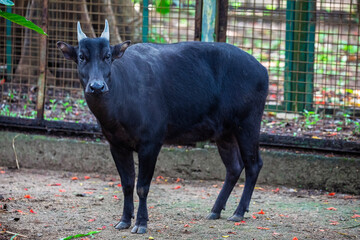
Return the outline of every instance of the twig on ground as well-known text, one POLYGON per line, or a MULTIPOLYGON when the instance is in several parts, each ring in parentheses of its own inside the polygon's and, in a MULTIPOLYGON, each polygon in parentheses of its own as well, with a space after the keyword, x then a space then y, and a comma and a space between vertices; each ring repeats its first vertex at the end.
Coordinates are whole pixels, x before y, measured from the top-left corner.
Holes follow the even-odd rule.
POLYGON ((20 169, 18 160, 16 151, 15 146, 15 139, 20 135, 18 134, 13 138, 12 143, 12 145, 15 156, 16 163, 17 169, 20 169))
POLYGON ((5 230, 1 232, 4 233, 5 233, 18 236, 21 237, 27 238, 27 236, 17 233, 12 232, 5 230))

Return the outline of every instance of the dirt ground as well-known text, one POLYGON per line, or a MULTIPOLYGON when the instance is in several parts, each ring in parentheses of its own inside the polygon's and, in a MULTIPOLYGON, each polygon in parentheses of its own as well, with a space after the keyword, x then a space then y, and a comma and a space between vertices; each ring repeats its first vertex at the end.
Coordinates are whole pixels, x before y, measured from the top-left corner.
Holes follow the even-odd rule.
POLYGON ((205 219, 211 208, 222 185, 221 181, 192 181, 181 179, 180 175, 173 178, 154 177, 148 200, 149 215, 148 232, 143 235, 135 235, 130 233, 130 229, 123 231, 116 231, 113 227, 119 220, 122 209, 123 199, 119 176, 36 170, 25 169, 15 170, 1 168, 0 179, 0 222, 1 226, 0 239, 11 239, 15 233, 19 234, 15 239, 61 239, 71 235, 84 234, 94 231, 102 231, 91 236, 83 237, 79 239, 230 239, 360 239, 360 196, 349 195, 340 193, 330 193, 318 190, 309 190, 289 188, 282 186, 257 186, 253 196, 249 212, 246 216, 245 221, 239 224, 227 221, 227 217, 231 216, 240 199, 243 188, 242 182, 238 184, 229 199, 226 211, 223 211, 221 219, 213 221, 205 219))

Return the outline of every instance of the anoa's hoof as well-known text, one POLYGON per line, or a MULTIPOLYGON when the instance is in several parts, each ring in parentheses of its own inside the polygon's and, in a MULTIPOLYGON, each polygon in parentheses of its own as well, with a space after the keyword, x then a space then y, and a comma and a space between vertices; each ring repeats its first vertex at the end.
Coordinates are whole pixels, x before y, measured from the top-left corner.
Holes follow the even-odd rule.
POLYGON ((215 220, 220 218, 220 213, 216 213, 212 212, 206 217, 206 219, 211 220, 215 220))

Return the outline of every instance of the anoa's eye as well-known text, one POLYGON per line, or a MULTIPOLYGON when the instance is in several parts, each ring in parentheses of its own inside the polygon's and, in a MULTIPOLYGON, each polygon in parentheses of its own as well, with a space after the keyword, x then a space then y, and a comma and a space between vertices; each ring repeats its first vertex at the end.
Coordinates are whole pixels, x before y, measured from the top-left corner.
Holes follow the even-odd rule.
POLYGON ((109 53, 108 52, 105 56, 105 59, 108 60, 111 58, 111 54, 109 53))
POLYGON ((83 62, 85 59, 84 55, 82 54, 79 55, 79 60, 83 62))

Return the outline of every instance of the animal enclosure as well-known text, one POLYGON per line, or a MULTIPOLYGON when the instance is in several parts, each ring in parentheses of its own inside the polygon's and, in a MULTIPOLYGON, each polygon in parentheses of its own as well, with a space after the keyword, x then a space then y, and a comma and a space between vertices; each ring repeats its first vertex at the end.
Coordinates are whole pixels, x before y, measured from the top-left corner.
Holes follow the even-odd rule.
POLYGON ((333 139, 339 139, 359 142, 360 126, 359 119, 360 108, 359 51, 359 15, 360 8, 356 0, 231 0, 226 1, 196 0, 165 0, 161 1, 145 0, 82 0, 78 1, 30 0, 15 1, 15 7, 1 6, 1 10, 19 14, 47 30, 48 38, 0 18, 0 110, 1 122, 19 122, 19 118, 46 121, 61 121, 73 123, 96 123, 95 119, 90 113, 86 105, 76 71, 76 66, 71 62, 64 60, 55 43, 60 40, 76 45, 76 22, 80 21, 84 31, 90 37, 99 36, 104 27, 104 20, 108 19, 111 33, 110 38, 112 44, 127 40, 137 43, 141 42, 172 43, 184 41, 205 40, 204 33, 210 29, 210 41, 224 41, 239 47, 255 56, 268 70, 270 78, 270 88, 262 126, 263 133, 287 136, 333 139))

